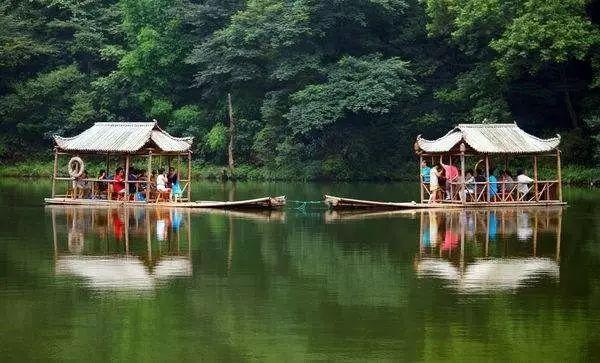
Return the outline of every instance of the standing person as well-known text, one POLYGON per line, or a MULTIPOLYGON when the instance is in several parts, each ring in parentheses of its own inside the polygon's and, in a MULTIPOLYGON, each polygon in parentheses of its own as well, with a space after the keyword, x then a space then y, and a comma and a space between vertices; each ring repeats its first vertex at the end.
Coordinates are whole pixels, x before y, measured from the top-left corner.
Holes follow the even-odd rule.
POLYGON ((480 192, 484 187, 485 182, 486 184, 486 179, 484 174, 483 173, 482 169, 478 168, 477 168, 475 172, 475 192, 477 199, 481 193, 480 192))
POLYGON ((495 171, 496 170, 492 168, 490 172, 490 174, 488 178, 490 190, 489 191, 490 200, 497 201, 498 191, 498 181, 495 175, 494 176, 495 171))
POLYGON ((502 173, 500 181, 501 183, 501 194, 503 199, 506 199, 508 196, 512 191, 514 179, 513 179, 511 174, 509 170, 504 170, 502 173))
POLYGON ((179 182, 179 176, 178 174, 172 166, 169 170, 169 173, 167 177, 168 178, 173 197, 175 202, 177 202, 178 198, 180 198, 182 194, 182 191, 179 182))
POLYGON ((433 203, 437 201, 437 196, 440 192, 439 179, 442 175, 442 166, 439 164, 434 165, 430 170, 430 194, 429 203, 433 203))
POLYGON ((445 175, 446 180, 445 189, 446 200, 450 200, 452 197, 452 190, 451 186, 458 181, 459 173, 458 168, 454 165, 452 163, 447 165, 443 164, 440 160, 440 162, 443 167, 445 175))
POLYGON ((473 171, 472 169, 468 169, 465 173, 465 189, 463 195, 461 196, 463 201, 466 201, 468 196, 474 194, 475 192, 475 179, 473 175, 473 171))
POLYGON ((431 168, 430 168, 425 160, 423 160, 421 164, 421 172, 422 180, 424 184, 429 184, 430 180, 430 172, 431 168))
POLYGON ((529 184, 535 181, 527 175, 527 172, 522 169, 517 171, 517 189, 519 197, 519 200, 525 200, 527 196, 529 193, 529 184))
POLYGON ((168 187, 168 179, 166 175, 165 176, 165 171, 164 169, 160 169, 158 174, 156 178, 156 187, 158 192, 164 194, 168 194, 169 200, 170 201, 172 201, 172 197, 171 188, 168 187))

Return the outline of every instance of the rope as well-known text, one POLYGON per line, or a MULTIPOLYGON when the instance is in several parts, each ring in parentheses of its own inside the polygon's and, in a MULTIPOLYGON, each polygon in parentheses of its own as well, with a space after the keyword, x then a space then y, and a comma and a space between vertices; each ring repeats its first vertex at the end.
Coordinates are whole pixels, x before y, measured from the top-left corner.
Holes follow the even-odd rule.
POLYGON ((298 206, 293 208, 301 211, 305 211, 307 206, 308 205, 312 205, 323 204, 323 201, 306 201, 292 200, 289 202, 293 203, 298 204, 298 206))

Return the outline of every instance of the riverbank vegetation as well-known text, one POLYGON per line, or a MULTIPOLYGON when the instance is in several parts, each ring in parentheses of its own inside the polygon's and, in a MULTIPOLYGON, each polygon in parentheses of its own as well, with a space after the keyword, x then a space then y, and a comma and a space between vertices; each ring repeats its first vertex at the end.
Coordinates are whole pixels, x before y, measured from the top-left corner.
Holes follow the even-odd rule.
POLYGON ((238 177, 257 179, 301 179, 374 180, 409 179, 415 175, 412 146, 417 134, 436 138, 458 122, 517 122, 522 128, 543 138, 560 132, 566 172, 562 180, 591 180, 600 175, 600 35, 598 25, 599 3, 580 0, 537 0, 515 1, 477 0, 452 1, 432 0, 336 0, 332 1, 242 0, 8 0, 0 2, 0 151, 3 174, 41 175, 50 170, 39 155, 50 155, 52 134, 72 135, 99 121, 138 121, 156 119, 169 133, 195 136, 194 154, 196 175, 220 175, 225 164, 228 136, 227 93, 231 93, 237 128, 235 151, 238 177))

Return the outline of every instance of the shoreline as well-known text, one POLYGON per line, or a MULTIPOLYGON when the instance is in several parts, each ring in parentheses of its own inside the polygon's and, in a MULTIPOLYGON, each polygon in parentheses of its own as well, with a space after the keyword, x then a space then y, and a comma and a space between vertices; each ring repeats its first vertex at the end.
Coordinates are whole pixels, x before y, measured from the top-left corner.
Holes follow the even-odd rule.
MULTIPOLYGON (((235 171, 235 178, 229 177, 226 166, 221 166, 206 164, 202 165, 194 164, 192 168, 192 180, 203 181, 253 181, 276 182, 418 182, 417 175, 413 178, 398 178, 381 175, 366 179, 356 178, 341 178, 317 176, 302 176, 299 171, 294 175, 283 175, 274 170, 264 167, 260 168, 245 164, 237 167, 235 171)), ((12 165, 0 164, 0 177, 11 178, 27 178, 40 179, 51 178, 53 167, 52 161, 31 161, 16 163, 12 165)), ((600 187, 600 167, 589 167, 578 165, 567 165, 562 168, 563 184, 573 186, 587 186, 600 187)), ((93 174, 100 170, 102 166, 89 163, 87 169, 93 174)), ((403 174, 408 175, 408 172, 403 174)))

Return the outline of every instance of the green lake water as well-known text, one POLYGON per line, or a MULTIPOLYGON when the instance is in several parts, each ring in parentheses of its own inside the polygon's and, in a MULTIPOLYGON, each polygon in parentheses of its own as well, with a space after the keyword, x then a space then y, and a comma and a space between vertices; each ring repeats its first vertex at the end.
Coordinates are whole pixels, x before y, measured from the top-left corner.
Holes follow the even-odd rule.
MULTIPOLYGON (((49 194, 50 182, 7 179, 0 184, 1 231, 0 238, 0 360, 4 361, 269 361, 273 362, 318 361, 480 361, 485 360, 600 361, 600 191, 565 188, 569 208, 516 208, 471 211, 400 213, 333 213, 314 203, 303 209, 291 202, 283 211, 257 213, 130 208, 98 209, 42 206, 43 197, 49 194)), ((287 195, 290 200, 319 200, 324 193, 362 198, 404 201, 416 199, 416 184, 367 184, 239 183, 235 186, 204 182, 194 185, 194 199, 241 199, 266 195, 287 195)))

